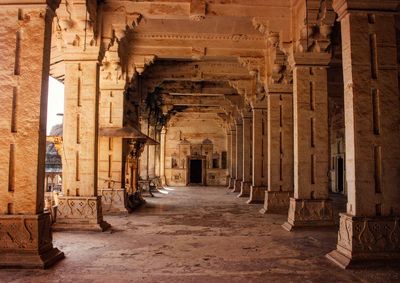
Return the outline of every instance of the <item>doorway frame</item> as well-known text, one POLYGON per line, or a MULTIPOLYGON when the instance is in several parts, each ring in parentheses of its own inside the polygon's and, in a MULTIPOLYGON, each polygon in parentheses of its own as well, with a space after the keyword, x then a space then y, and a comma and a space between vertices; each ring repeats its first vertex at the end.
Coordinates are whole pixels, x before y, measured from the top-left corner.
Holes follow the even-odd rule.
POLYGON ((188 156, 187 159, 187 164, 186 169, 187 167, 186 176, 186 181, 187 179, 186 185, 189 186, 206 186, 206 156, 201 155, 198 155, 194 156, 188 156), (201 175, 202 182, 200 183, 190 183, 190 172, 191 168, 190 163, 191 160, 201 160, 202 176, 201 175))

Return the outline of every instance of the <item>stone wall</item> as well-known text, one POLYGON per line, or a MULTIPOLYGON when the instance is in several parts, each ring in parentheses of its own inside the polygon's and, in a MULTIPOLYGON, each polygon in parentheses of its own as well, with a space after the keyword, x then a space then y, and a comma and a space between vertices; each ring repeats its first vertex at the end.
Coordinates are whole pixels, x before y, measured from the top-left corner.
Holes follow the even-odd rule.
POLYGON ((166 137, 165 162, 165 172, 167 184, 173 186, 184 186, 189 183, 188 176, 187 160, 189 156, 205 156, 205 185, 226 185, 228 172, 226 168, 220 168, 223 167, 222 152, 227 152, 226 138, 226 134, 217 115, 209 113, 181 113, 172 118, 168 126, 166 137))

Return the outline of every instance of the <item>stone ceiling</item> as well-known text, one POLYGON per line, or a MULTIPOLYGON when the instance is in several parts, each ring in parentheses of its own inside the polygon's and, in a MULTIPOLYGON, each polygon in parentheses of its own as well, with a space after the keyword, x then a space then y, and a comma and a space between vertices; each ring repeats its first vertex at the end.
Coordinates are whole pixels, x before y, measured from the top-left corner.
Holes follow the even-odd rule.
MULTIPOLYGON (((140 78, 147 94, 152 92, 158 87, 164 95, 169 94, 181 95, 180 103, 186 99, 183 95, 199 96, 221 94, 226 95, 239 94, 248 103, 260 88, 277 89, 291 93, 292 76, 288 61, 289 49, 304 48, 302 29, 304 25, 303 8, 298 0, 190 0, 122 1, 118 0, 98 1, 88 1, 78 0, 62 0, 60 7, 57 11, 53 34, 51 75, 62 81, 64 77, 64 63, 69 60, 71 54, 84 51, 86 57, 97 55, 101 61, 101 84, 119 81, 127 86, 140 78), (298 28, 295 22, 300 23, 298 28), (215 83, 221 84, 218 88, 215 83)), ((310 19, 315 22, 321 18, 321 7, 328 1, 308 0, 310 19)), ((313 48, 326 46, 323 38, 311 42, 313 48)), ((240 101, 239 105, 246 105, 245 101, 240 101)), ((328 18, 325 12, 324 21, 328 18)))

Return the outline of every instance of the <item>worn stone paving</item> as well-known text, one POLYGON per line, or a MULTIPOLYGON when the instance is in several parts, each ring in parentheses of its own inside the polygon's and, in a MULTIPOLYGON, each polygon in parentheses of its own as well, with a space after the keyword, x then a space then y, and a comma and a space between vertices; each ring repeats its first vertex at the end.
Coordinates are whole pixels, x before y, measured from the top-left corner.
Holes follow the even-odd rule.
POLYGON ((285 232, 280 226, 285 220, 285 215, 270 214, 264 216, 258 212, 262 205, 247 205, 244 199, 239 199, 222 187, 192 187, 190 188, 170 188, 167 195, 158 193, 155 198, 147 198, 148 204, 132 214, 121 214, 104 217, 113 226, 110 231, 102 233, 54 233, 54 245, 66 253, 66 258, 49 270, 0 270, 0 282, 208 282, 400 282, 400 271, 393 267, 383 267, 373 270, 343 270, 330 263, 323 255, 335 248, 337 227, 333 229, 285 232))

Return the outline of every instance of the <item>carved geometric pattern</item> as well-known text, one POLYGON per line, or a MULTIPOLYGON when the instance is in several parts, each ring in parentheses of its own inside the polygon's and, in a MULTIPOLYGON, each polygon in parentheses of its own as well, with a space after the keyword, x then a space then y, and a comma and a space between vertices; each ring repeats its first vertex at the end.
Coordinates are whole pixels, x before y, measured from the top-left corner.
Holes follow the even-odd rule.
POLYGON ((21 216, 17 215, 2 215, 0 218, 0 250, 13 250, 20 249, 29 251, 36 250, 41 247, 47 246, 52 247, 51 221, 49 213, 38 215, 31 215, 33 216, 25 215, 21 216))
POLYGON ((201 34, 197 33, 190 34, 174 33, 141 33, 136 33, 135 31, 134 36, 135 39, 154 39, 159 40, 163 39, 168 40, 221 40, 244 41, 262 41, 266 39, 262 36, 256 35, 234 34, 217 34, 205 33, 201 34))
POLYGON ((265 204, 267 204, 269 209, 271 208, 278 207, 284 207, 289 208, 290 198, 293 194, 293 192, 279 191, 267 191, 266 194, 266 199, 265 204))
POLYGON ((102 207, 105 212, 116 210, 124 210, 124 194, 125 190, 123 189, 101 189, 100 191, 102 198, 102 207))
POLYGON ((299 199, 291 198, 290 203, 288 217, 288 222, 295 225, 298 224, 303 224, 307 225, 308 223, 312 225, 318 225, 318 222, 325 223, 333 222, 333 213, 332 202, 329 200, 319 200, 303 199, 299 199))
POLYGON ((357 254, 370 253, 400 252, 400 218, 392 217, 378 217, 374 218, 358 217, 352 217, 351 215, 341 214, 340 223, 340 228, 338 234, 338 246, 347 250, 350 255, 356 256, 357 254))
POLYGON ((102 212, 98 210, 101 209, 101 204, 99 207, 98 203, 99 199, 96 197, 74 197, 62 196, 64 197, 59 197, 59 201, 57 213, 57 219, 63 218, 74 219, 97 219, 99 214, 102 212))

